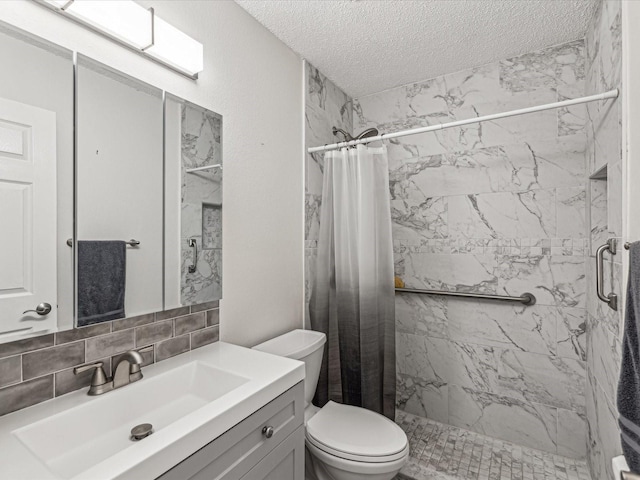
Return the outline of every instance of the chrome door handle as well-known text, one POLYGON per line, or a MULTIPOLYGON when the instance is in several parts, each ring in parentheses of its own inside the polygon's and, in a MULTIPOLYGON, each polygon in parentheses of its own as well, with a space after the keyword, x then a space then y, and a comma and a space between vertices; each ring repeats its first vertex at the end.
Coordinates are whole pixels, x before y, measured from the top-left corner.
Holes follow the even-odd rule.
POLYGON ((262 430, 262 434, 267 438, 271 438, 273 436, 274 432, 274 428, 271 426, 264 426, 262 430))
POLYGON ((607 242, 599 247, 596 252, 596 292, 599 299, 608 304, 609 307, 615 311, 618 309, 618 295, 612 292, 607 295, 604 294, 604 252, 608 251, 612 254, 616 254, 616 240, 612 238, 607 240, 607 242))
POLYGON ((46 303, 41 303, 33 310, 27 310, 22 313, 26 314, 30 312, 34 312, 42 316, 49 314, 51 312, 52 308, 50 304, 45 302, 46 303))
POLYGON ((189 247, 191 247, 194 249, 192 266, 191 264, 188 268, 188 272, 193 274, 196 270, 198 255, 197 240, 194 238, 189 238, 187 241, 189 247))

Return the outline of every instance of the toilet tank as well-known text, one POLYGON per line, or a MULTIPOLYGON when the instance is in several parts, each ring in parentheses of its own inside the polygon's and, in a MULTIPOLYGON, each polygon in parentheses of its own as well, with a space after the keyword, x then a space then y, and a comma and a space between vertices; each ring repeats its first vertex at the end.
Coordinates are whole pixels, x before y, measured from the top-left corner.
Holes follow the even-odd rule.
POLYGON ((302 361, 305 363, 305 408, 310 405, 315 393, 319 376, 322 361, 324 345, 326 341, 326 337, 324 333, 308 330, 297 329, 262 343, 253 347, 253 349, 302 361))

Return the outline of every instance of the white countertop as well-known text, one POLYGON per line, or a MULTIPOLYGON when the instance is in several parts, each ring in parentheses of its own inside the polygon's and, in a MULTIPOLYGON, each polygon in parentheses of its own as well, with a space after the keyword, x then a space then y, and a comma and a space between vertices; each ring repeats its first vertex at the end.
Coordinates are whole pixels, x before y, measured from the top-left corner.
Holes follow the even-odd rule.
MULTIPOLYGON (((149 379, 195 361, 248 378, 247 382, 219 398, 192 412, 141 441, 134 443, 107 459, 95 465, 74 478, 79 480, 128 479, 136 480, 156 478, 237 424, 251 414, 304 379, 304 363, 221 342, 219 342, 143 368, 144 378, 138 382, 99 396, 89 397, 85 388, 31 407, 0 417, 0 479, 5 480, 59 480, 63 478, 54 473, 20 441, 14 432, 34 423, 90 402, 100 402, 111 395, 125 395, 127 389, 132 389, 149 379)), ((56 442, 56 438, 49 438, 50 442, 56 442)))

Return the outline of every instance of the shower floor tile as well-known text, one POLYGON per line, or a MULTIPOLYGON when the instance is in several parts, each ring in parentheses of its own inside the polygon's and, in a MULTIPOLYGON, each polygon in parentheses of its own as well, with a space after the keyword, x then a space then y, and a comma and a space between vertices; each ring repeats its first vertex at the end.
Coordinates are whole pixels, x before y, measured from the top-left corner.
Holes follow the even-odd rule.
POLYGON ((398 410, 396 417, 396 421, 408 435, 410 447, 410 460, 395 479, 403 480, 591 480, 585 461, 572 459, 524 447, 452 426, 443 424, 398 410))

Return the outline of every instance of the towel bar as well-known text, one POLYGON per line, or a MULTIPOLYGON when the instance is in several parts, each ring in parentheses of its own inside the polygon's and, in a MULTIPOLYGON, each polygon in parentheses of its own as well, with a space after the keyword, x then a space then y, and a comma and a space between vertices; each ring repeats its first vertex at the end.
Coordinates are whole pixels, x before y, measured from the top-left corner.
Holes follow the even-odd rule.
MULTIPOLYGON (((132 247, 136 247, 140 245, 141 243, 140 241, 133 239, 123 242, 132 247)), ((68 238, 66 242, 69 247, 72 247, 73 245, 73 240, 68 238)))

